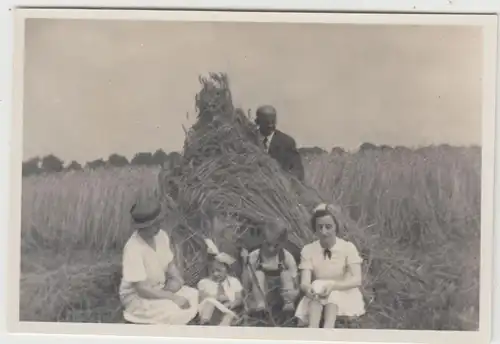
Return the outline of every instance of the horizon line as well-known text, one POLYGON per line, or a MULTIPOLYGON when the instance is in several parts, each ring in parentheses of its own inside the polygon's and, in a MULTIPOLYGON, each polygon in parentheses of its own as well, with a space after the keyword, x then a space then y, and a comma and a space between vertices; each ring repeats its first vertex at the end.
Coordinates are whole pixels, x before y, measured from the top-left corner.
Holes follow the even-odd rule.
MULTIPOLYGON (((347 153, 353 153, 359 151, 363 144, 367 144, 372 145, 376 148, 389 148, 393 149, 398 148, 404 148, 412 150, 416 150, 426 148, 435 148, 445 146, 453 148, 481 148, 483 144, 465 144, 459 145, 447 143, 440 143, 424 145, 401 145, 379 144, 368 142, 364 142, 354 148, 350 149, 340 146, 335 146, 329 149, 329 150, 319 146, 303 146, 297 147, 298 150, 309 149, 313 149, 317 148, 329 153, 336 149, 340 149, 347 153)), ((175 150, 168 152, 162 148, 158 148, 151 151, 138 151, 130 156, 118 152, 110 153, 109 155, 95 158, 81 162, 75 159, 64 159, 56 154, 51 152, 41 155, 37 155, 27 158, 23 158, 22 163, 24 163, 37 158, 41 160, 46 157, 53 156, 65 163, 69 163, 76 162, 80 164, 83 163, 88 163, 100 160, 106 161, 113 155, 117 155, 125 158, 130 161, 132 159, 138 154, 144 153, 147 154, 153 154, 158 151, 162 151, 167 155, 174 153, 177 153, 183 156, 183 149, 179 150, 175 150)))

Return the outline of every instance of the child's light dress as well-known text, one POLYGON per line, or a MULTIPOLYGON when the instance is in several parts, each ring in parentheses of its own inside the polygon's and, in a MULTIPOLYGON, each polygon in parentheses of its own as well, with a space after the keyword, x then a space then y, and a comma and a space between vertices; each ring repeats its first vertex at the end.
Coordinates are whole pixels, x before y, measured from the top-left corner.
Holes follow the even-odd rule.
MULTIPOLYGON (((312 288, 317 292, 323 291, 327 286, 333 282, 343 280, 347 271, 348 264, 361 264, 362 260, 355 246, 351 243, 337 237, 335 245, 330 250, 331 254, 331 258, 325 257, 324 250, 321 246, 319 240, 307 245, 302 249, 301 256, 301 261, 299 265, 299 270, 312 270, 312 288)), ((365 307, 363 297, 358 287, 345 290, 333 290, 328 297, 320 300, 323 305, 332 303, 338 306, 338 316, 359 316, 365 314, 365 307)), ((306 323, 308 323, 309 317, 309 305, 312 299, 304 296, 298 305, 295 316, 306 323)))
POLYGON ((154 239, 156 248, 155 250, 145 242, 136 231, 125 244, 123 255, 123 275, 119 293, 120 299, 124 308, 123 314, 125 319, 133 323, 156 324, 185 325, 195 317, 198 311, 198 290, 184 285, 176 294, 185 297, 189 302, 189 308, 182 309, 170 299, 146 299, 139 296, 132 284, 145 281, 153 287, 162 290, 165 285, 167 268, 174 258, 170 245, 170 241, 166 232, 160 230, 154 239))
POLYGON ((238 279, 232 276, 228 276, 220 285, 216 282, 209 278, 204 278, 199 281, 197 285, 198 290, 208 295, 208 297, 201 301, 199 305, 199 312, 204 314, 205 307, 207 304, 211 304, 225 314, 230 314, 236 316, 233 311, 229 309, 220 303, 217 298, 220 294, 221 290, 231 303, 236 300, 237 293, 241 293, 243 289, 242 285, 238 279))

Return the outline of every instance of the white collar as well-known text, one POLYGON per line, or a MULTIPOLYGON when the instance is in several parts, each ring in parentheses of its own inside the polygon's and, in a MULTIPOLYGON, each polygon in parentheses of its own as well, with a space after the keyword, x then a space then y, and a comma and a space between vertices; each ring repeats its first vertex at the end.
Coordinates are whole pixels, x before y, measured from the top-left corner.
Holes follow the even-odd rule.
POLYGON ((273 131, 270 135, 266 136, 265 136, 261 134, 261 139, 262 137, 261 143, 265 139, 263 138, 267 138, 267 145, 266 150, 269 151, 270 145, 273 137, 276 131, 273 131))
POLYGON ((275 133, 275 131, 274 131, 269 135, 267 136, 268 140, 268 145, 270 143, 275 133))

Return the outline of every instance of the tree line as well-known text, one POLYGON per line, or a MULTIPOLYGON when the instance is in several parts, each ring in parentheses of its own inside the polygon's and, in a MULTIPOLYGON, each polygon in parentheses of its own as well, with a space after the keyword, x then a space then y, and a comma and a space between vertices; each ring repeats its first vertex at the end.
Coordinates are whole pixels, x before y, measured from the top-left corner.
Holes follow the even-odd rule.
POLYGON ((108 167, 123 167, 131 165, 134 166, 161 166, 172 159, 176 159, 180 157, 180 153, 176 152, 172 152, 168 154, 161 149, 157 149, 154 153, 148 152, 140 152, 134 155, 132 159, 128 160, 125 156, 118 154, 112 154, 106 159, 101 158, 87 162, 82 164, 74 160, 67 162, 60 158, 52 154, 42 157, 35 157, 23 162, 22 169, 23 176, 28 176, 49 173, 54 173, 66 171, 81 171, 85 169, 94 169, 108 167))
MULTIPOLYGON (((145 166, 162 166, 171 161, 179 161, 181 154, 177 152, 165 153, 162 149, 158 149, 154 153, 148 152, 139 152, 129 161, 126 157, 115 153, 110 155, 106 160, 102 158, 87 162, 83 165, 76 161, 71 161, 66 164, 63 160, 52 154, 42 157, 35 157, 23 162, 22 170, 23 176, 27 176, 48 173, 53 173, 67 171, 80 171, 86 169, 94 169, 106 167, 145 166)), ((398 146, 394 147, 387 145, 377 145, 365 142, 358 147, 358 152, 379 151, 391 151, 408 152, 413 150, 408 147, 398 146)), ((305 158, 329 153, 321 147, 302 147, 298 149, 300 154, 305 158)), ((331 149, 330 154, 338 156, 348 153, 343 147, 335 147, 331 149)), ((445 151, 450 151, 457 147, 453 147, 447 144, 436 146, 445 151)), ((415 151, 424 150, 437 147, 434 146, 422 147, 415 151)), ((480 149, 479 145, 471 147, 480 149)))
MULTIPOLYGON (((133 158, 129 160, 124 156, 116 153, 112 154, 106 159, 101 158, 87 162, 82 164, 74 160, 67 162, 60 158, 52 154, 47 155, 43 157, 35 157, 23 162, 22 170, 23 176, 27 176, 50 173, 56 173, 66 171, 81 171, 87 169, 94 169, 108 167, 143 166, 161 166, 170 161, 178 161, 182 154, 176 152, 172 152, 168 154, 161 149, 157 149, 154 153, 148 152, 140 152, 135 154, 133 158)), ((324 149, 316 147, 308 147, 298 149, 303 155, 313 155, 327 153, 324 149)))

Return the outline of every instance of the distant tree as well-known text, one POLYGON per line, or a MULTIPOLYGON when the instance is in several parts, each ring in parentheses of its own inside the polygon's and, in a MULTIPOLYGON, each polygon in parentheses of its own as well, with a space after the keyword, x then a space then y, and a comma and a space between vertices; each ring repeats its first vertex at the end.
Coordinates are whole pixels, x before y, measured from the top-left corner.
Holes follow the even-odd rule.
POLYGON ((40 158, 39 157, 35 157, 23 162, 22 167, 22 176, 26 176, 35 175, 41 172, 40 166, 41 162, 40 158))
POLYGON ((72 161, 66 168, 66 170, 71 171, 79 171, 83 169, 81 165, 81 164, 76 161, 72 161))
POLYGON ((455 147, 449 144, 445 143, 446 144, 442 144, 438 145, 438 149, 441 151, 446 153, 450 153, 456 150, 458 147, 455 146, 455 147))
POLYGON ((163 164, 163 168, 167 170, 172 170, 179 171, 178 169, 181 165, 182 160, 182 156, 180 153, 176 152, 173 152, 169 153, 167 158, 163 164))
POLYGON ((133 165, 152 165, 153 163, 153 157, 151 153, 149 152, 142 152, 138 153, 132 158, 131 163, 133 165))
POLYGON ((346 153, 346 151, 341 147, 333 147, 331 151, 331 154, 334 155, 342 155, 346 153))
POLYGON ((164 165, 168 158, 168 156, 162 149, 158 149, 152 156, 152 164, 159 165, 161 166, 164 165))
POLYGON ((396 151, 402 153, 408 153, 412 151, 412 149, 408 147, 402 146, 397 146, 393 149, 396 151))
POLYGON ((389 151, 393 149, 391 146, 387 145, 381 145, 380 148, 382 151, 389 151))
POLYGON ((64 163, 61 159, 51 154, 46 156, 42 159, 42 168, 43 172, 51 173, 52 172, 61 172, 64 168, 64 163))
POLYGON ((109 156, 108 160, 108 164, 112 166, 119 167, 123 167, 129 164, 129 162, 127 158, 118 154, 113 154, 109 156))
POLYGON ((364 143, 360 146, 359 151, 365 151, 376 150, 378 147, 376 145, 366 142, 368 143, 364 143))
POLYGON ((168 160, 173 167, 177 167, 180 165, 181 165, 183 157, 179 152, 171 152, 168 156, 168 160))
POLYGON ((174 152, 176 151, 169 153, 169 159, 172 159, 176 161, 180 161, 181 158, 182 160, 182 155, 178 152, 174 152))
POLYGON ((96 169, 102 167, 104 167, 106 164, 104 160, 102 159, 98 159, 91 161, 86 164, 86 168, 92 169, 96 169))
POLYGON ((327 153, 327 151, 319 147, 302 147, 298 149, 298 150, 301 155, 319 155, 327 153))

